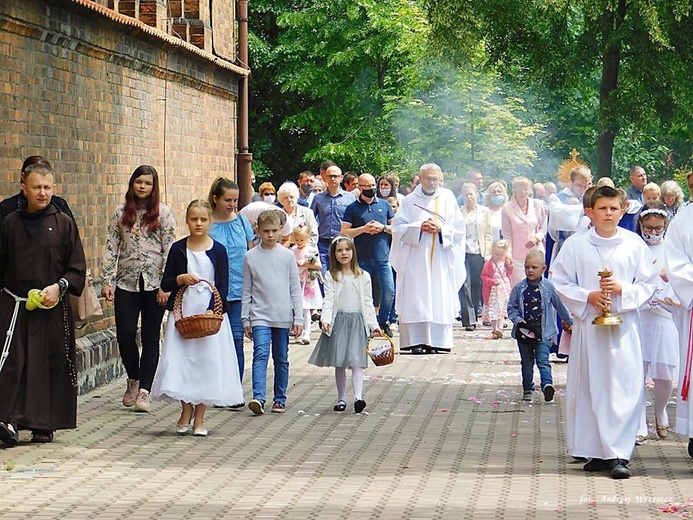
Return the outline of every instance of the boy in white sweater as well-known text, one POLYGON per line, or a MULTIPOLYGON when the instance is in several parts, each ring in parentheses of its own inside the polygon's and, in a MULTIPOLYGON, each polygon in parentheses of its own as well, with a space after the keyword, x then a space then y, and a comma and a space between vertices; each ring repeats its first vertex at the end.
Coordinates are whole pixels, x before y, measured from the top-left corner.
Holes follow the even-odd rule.
POLYGON ((270 346, 274 365, 274 393, 271 413, 284 413, 289 372, 288 349, 290 328, 295 336, 300 336, 303 330, 302 309, 302 293, 294 253, 280 245, 282 222, 279 212, 271 210, 260 213, 257 220, 257 232, 262 242, 245 255, 243 271, 242 311, 241 316, 246 336, 253 340, 254 346, 252 370, 252 384, 253 398, 247 406, 256 415, 264 414, 267 368, 270 346))

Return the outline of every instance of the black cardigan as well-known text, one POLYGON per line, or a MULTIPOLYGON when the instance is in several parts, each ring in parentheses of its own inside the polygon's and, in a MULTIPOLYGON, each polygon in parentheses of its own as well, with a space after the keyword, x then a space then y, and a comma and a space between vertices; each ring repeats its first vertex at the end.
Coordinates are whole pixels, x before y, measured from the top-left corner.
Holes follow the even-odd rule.
MULTIPOLYGON (((169 252, 161 284, 162 291, 171 293, 167 302, 167 310, 172 311, 175 298, 182 286, 178 284, 176 280, 177 276, 188 272, 186 251, 187 237, 172 244, 169 252)), ((228 290, 228 257, 225 247, 217 241, 213 241, 212 247, 206 251, 214 266, 215 272, 215 277, 214 284, 220 294, 224 311, 226 311, 226 301, 228 290)), ((214 299, 212 296, 208 309, 213 309, 214 305, 214 299)))

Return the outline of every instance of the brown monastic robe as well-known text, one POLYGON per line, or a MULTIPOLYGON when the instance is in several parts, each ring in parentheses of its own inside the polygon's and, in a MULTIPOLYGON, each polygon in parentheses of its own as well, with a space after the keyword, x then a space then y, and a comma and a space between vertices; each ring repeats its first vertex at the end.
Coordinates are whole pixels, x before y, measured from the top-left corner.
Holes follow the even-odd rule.
MULTIPOLYGON (((76 385, 74 324, 67 294, 56 306, 48 310, 39 309, 27 311, 25 302, 21 302, 8 357, 0 375, 0 421, 13 421, 22 429, 56 430, 76 428, 77 389, 76 385)), ((75 222, 50 205, 33 239, 27 232, 17 211, 5 217, 0 224, 0 341, 4 342, 16 301, 2 289, 6 288, 15 295, 26 298, 29 289, 42 289, 64 277, 69 283, 68 293, 80 296, 85 284, 86 260, 75 222)))

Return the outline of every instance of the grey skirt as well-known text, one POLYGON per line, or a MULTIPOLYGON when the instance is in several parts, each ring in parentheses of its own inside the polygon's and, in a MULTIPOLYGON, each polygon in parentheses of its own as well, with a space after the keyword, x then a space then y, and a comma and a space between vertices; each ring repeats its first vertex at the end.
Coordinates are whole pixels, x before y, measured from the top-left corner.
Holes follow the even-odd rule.
POLYGON ((361 312, 337 312, 330 336, 322 333, 308 362, 314 365, 324 367, 337 367, 346 368, 350 367, 367 368, 368 358, 366 350, 367 344, 367 337, 361 312))

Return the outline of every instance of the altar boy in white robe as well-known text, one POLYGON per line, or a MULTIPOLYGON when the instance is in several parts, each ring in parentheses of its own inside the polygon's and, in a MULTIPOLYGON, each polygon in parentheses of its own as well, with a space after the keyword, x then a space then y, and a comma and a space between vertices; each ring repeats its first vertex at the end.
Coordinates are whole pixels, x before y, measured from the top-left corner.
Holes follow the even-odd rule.
POLYGON ((594 192, 587 213, 593 225, 590 231, 567 238, 554 263, 552 281, 563 302, 571 312, 574 318, 566 392, 568 453, 573 456, 592 459, 585 466, 585 471, 608 471, 614 479, 630 478, 631 473, 628 467, 643 410, 645 394, 642 356, 638 327, 638 308, 651 299, 656 286, 658 273, 652 254, 638 236, 617 226, 624 211, 618 192, 611 187, 601 187, 594 192), (622 319, 621 325, 599 326, 591 323, 608 307, 622 319), (598 273, 605 270, 613 271, 611 276, 601 279, 598 273))
POLYGON ((449 352, 453 345, 453 325, 460 310, 458 292, 465 280, 465 224, 455 197, 451 191, 442 187, 443 175, 440 167, 434 164, 425 164, 420 169, 420 184, 401 203, 400 208, 392 223, 392 243, 390 261, 397 274, 396 293, 396 311, 399 317, 400 331, 400 350, 409 350, 414 354, 449 352))
POLYGON ((691 319, 693 315, 693 231, 691 224, 693 217, 693 205, 689 205, 680 209, 668 228, 665 241, 668 279, 680 303, 680 307, 676 307, 673 313, 679 333, 680 347, 679 379, 676 412, 675 432, 688 437, 688 455, 693 458, 693 392, 690 388, 693 360, 693 332, 691 328, 691 319))

